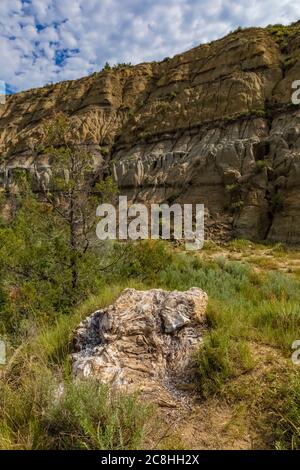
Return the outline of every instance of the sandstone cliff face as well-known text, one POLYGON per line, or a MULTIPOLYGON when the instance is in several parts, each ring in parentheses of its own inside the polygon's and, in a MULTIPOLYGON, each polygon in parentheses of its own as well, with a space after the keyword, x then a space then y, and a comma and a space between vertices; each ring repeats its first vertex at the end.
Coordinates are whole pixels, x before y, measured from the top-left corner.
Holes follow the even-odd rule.
POLYGON ((115 176, 122 194, 127 194, 133 201, 159 202, 204 203, 207 209, 207 231, 214 237, 218 232, 218 227, 225 227, 227 236, 239 236, 261 240, 283 241, 291 243, 300 243, 300 108, 291 104, 292 82, 300 78, 300 24, 288 27, 273 27, 238 31, 220 40, 201 46, 162 62, 120 67, 94 74, 89 77, 20 93, 9 98, 5 106, 0 107, 0 143, 3 159, 0 183, 4 187, 12 186, 14 168, 25 167, 47 181, 48 165, 42 158, 33 158, 33 147, 43 139, 41 123, 59 112, 64 112, 77 122, 78 141, 95 154, 95 163, 115 176))

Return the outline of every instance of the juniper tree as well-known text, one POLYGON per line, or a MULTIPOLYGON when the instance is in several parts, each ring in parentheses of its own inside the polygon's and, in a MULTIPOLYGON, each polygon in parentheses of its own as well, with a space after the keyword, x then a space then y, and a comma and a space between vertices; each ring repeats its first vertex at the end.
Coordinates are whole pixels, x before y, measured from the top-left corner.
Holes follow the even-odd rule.
POLYGON ((61 114, 45 127, 45 144, 43 152, 49 160, 52 173, 48 187, 41 188, 45 201, 52 206, 68 232, 69 264, 72 280, 72 290, 77 289, 79 272, 78 264, 82 258, 92 246, 95 240, 96 206, 105 199, 114 199, 117 189, 111 178, 107 178, 105 181, 101 180, 101 169, 95 165, 94 158, 77 140, 78 130, 75 123, 61 114))

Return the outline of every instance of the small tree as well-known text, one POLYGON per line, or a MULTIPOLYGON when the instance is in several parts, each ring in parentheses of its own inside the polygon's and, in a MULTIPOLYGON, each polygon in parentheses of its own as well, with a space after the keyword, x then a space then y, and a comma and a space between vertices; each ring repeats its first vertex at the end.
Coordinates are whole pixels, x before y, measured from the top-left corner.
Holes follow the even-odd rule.
POLYGON ((110 71, 111 69, 111 67, 109 63, 107 62, 106 62, 103 69, 105 71, 110 71))
POLYGON ((116 192, 116 186, 109 177, 105 182, 97 183, 100 170, 95 167, 92 155, 87 152, 81 145, 76 142, 76 124, 61 114, 45 128, 45 137, 46 145, 42 151, 50 159, 52 174, 49 187, 43 187, 42 192, 44 197, 59 217, 68 234, 68 255, 72 281, 72 290, 77 290, 79 278, 79 262, 92 246, 93 237, 96 221, 96 206, 102 201, 104 197, 113 199, 116 192))

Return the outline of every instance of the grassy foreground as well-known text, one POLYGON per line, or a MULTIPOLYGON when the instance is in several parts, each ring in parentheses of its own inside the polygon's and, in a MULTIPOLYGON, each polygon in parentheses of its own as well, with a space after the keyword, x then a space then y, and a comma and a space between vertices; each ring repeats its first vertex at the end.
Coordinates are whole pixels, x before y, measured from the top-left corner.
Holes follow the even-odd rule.
MULTIPOLYGON (((300 371, 291 362, 291 345, 300 336, 300 285, 298 272, 280 272, 276 263, 299 257, 297 252, 293 253, 281 247, 256 246, 244 241, 237 241, 225 247, 209 244, 199 253, 186 253, 159 242, 137 242, 129 246, 125 258, 108 271, 100 271, 97 292, 89 293, 88 298, 66 307, 53 318, 46 315, 27 315, 25 327, 13 326, 10 319, 1 318, 2 334, 9 344, 8 363, 1 371, 0 392, 0 449, 127 449, 142 448, 150 444, 154 447, 167 447, 185 446, 176 442, 177 436, 169 436, 166 442, 155 442, 158 410, 149 404, 141 402, 138 396, 117 396, 95 383, 74 383, 71 376, 69 356, 72 342, 72 332, 80 320, 98 308, 113 302, 123 288, 131 286, 141 289, 158 288, 185 290, 193 286, 199 286, 209 294, 209 303, 207 319, 209 328, 196 357, 197 371, 196 388, 200 403, 208 403, 218 397, 224 402, 243 407, 246 416, 255 423, 261 438, 254 447, 285 449, 300 449, 300 371), (271 253, 273 266, 257 263, 257 258, 264 258, 263 249, 271 253), (265 356, 271 357, 265 366, 265 356), (238 260, 231 260, 237 255, 238 260)), ((14 317, 15 324, 25 320, 14 317)))

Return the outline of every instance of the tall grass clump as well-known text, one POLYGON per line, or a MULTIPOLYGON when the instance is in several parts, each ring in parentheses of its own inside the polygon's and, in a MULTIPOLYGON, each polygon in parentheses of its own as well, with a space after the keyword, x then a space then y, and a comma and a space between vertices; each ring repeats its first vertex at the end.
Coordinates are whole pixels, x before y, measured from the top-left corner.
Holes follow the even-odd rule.
POLYGON ((284 396, 284 404, 282 409, 278 416, 278 426, 276 430, 277 437, 276 444, 276 448, 280 450, 300 450, 300 379, 299 375, 295 375, 289 383, 284 385, 282 392, 284 396))

